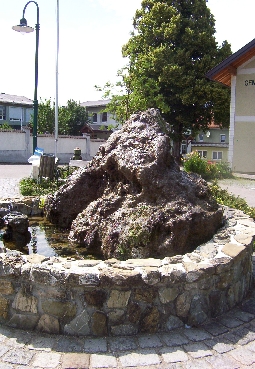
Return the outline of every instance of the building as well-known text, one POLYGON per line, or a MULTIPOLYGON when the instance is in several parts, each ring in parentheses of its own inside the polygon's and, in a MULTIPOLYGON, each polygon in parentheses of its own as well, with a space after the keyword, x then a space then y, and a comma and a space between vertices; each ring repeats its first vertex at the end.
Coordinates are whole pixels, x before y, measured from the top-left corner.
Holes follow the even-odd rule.
POLYGON ((107 112, 107 106, 110 102, 112 100, 107 100, 87 101, 80 104, 81 106, 85 107, 90 119, 91 124, 93 125, 93 124, 101 126, 102 125, 108 128, 108 127, 113 128, 117 126, 118 124, 114 119, 111 113, 107 112))
POLYGON ((228 162, 229 135, 229 131, 227 128, 223 128, 213 123, 208 127, 208 131, 205 133, 201 131, 196 136, 191 142, 191 151, 198 151, 201 157, 205 159, 210 162, 228 162))
POLYGON ((31 115, 33 114, 33 101, 23 96, 9 95, 10 94, 0 93, 0 127, 5 123, 9 125, 14 129, 20 129, 29 123, 31 119, 31 115))
POLYGON ((103 139, 107 140, 115 128, 117 128, 118 124, 113 118, 111 113, 107 112, 107 104, 109 104, 111 100, 107 100, 87 101, 80 104, 81 106, 85 107, 89 117, 90 122, 84 125, 80 132, 83 134, 89 134, 91 138, 96 139, 103 139))
POLYGON ((212 80, 223 84, 231 88, 230 120, 228 161, 233 172, 244 173, 255 173, 255 88, 255 38, 252 41, 233 54, 207 73, 207 77, 212 80))

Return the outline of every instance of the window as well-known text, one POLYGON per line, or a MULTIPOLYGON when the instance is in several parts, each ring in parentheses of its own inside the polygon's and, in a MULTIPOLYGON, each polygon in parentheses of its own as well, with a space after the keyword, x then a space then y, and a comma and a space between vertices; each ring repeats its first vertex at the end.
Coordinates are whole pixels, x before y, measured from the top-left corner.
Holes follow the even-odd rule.
POLYGON ((222 152, 215 152, 211 153, 213 154, 212 158, 214 159, 212 160, 221 160, 222 158, 222 152))
POLYGON ((103 112, 102 115, 102 122, 107 122, 107 112, 103 112))
POLYGON ((225 134, 221 134, 220 136, 221 142, 222 143, 226 142, 226 135, 225 134))
POLYGON ((198 149, 198 154, 199 154, 201 158, 207 158, 207 151, 199 151, 198 149))
POLYGON ((186 154, 187 152, 187 147, 186 143, 182 143, 181 146, 181 154, 186 154))
POLYGON ((20 107, 9 107, 9 120, 15 122, 20 122, 22 118, 22 108, 20 107))
POLYGON ((93 123, 97 123, 97 113, 93 113, 93 123))
POLYGON ((0 120, 6 120, 6 110, 5 106, 0 106, 0 120))
POLYGON ((204 138, 204 135, 203 134, 199 134, 199 141, 202 142, 203 142, 204 138))

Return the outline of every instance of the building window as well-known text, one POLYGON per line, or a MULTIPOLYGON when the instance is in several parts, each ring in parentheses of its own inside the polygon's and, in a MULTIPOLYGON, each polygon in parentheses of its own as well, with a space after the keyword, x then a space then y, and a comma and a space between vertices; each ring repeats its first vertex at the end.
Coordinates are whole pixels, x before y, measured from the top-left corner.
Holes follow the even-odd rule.
POLYGON ((182 143, 181 146, 181 154, 186 154, 187 152, 187 147, 186 143, 182 143))
POLYGON ((97 113, 93 113, 93 123, 97 123, 97 113))
POLYGON ((202 142, 203 142, 204 138, 204 135, 203 134, 199 134, 199 141, 202 142))
POLYGON ((207 151, 203 151, 199 150, 197 151, 201 158, 207 158, 207 151))
POLYGON ((102 115, 102 122, 107 122, 107 112, 103 112, 102 115))
POLYGON ((225 134, 221 134, 220 136, 221 140, 221 143, 225 143, 226 141, 226 135, 225 134))
POLYGON ((6 120, 6 110, 5 106, 0 106, 0 120, 6 120))
POLYGON ((213 160, 222 160, 222 152, 213 152, 212 155, 213 160))

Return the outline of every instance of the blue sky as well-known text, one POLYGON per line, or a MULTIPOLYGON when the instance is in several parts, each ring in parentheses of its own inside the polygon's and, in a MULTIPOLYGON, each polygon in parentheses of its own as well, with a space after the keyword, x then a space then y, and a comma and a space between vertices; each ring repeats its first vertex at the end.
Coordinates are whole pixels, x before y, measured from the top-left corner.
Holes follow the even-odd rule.
MULTIPOLYGON (((99 99, 103 96, 95 90, 94 85, 103 85, 108 81, 115 82, 117 70, 126 63, 121 55, 121 47, 128 41, 132 25, 132 19, 142 0, 59 0, 60 23, 59 74, 59 104, 65 104, 69 98, 80 102, 99 99)), ((12 26, 18 24, 24 7, 27 1, 19 0, 2 0, 0 29, 1 35, 1 51, 0 68, 1 72, 0 91, 10 94, 21 95, 33 99, 34 89, 34 69, 35 33, 22 35, 12 30, 12 26)), ((255 37, 253 13, 254 0, 209 0, 207 4, 216 20, 216 39, 220 45, 224 39, 231 44, 233 53, 241 48, 255 37)), ((38 97, 55 99, 56 61, 56 0, 37 0, 40 10, 39 74, 38 89, 38 97)), ((27 7, 25 16, 29 25, 34 26, 36 22, 36 4, 30 3, 27 7)))

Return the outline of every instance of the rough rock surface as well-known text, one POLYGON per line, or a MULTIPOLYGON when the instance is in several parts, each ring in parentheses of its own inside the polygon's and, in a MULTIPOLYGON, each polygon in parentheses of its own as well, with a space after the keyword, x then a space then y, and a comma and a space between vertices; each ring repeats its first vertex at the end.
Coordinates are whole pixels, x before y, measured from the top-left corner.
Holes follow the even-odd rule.
POLYGON ((115 257, 125 259, 129 257, 138 258, 171 256, 192 251, 198 245, 209 240, 222 224, 222 211, 212 197, 205 181, 198 176, 181 171, 170 152, 171 147, 169 136, 165 133, 168 127, 154 108, 132 116, 120 130, 113 133, 105 144, 101 148, 88 167, 76 171, 54 195, 49 196, 45 209, 47 218, 53 223, 63 227, 71 227, 69 238, 73 243, 85 246, 90 254, 106 258, 115 257))

